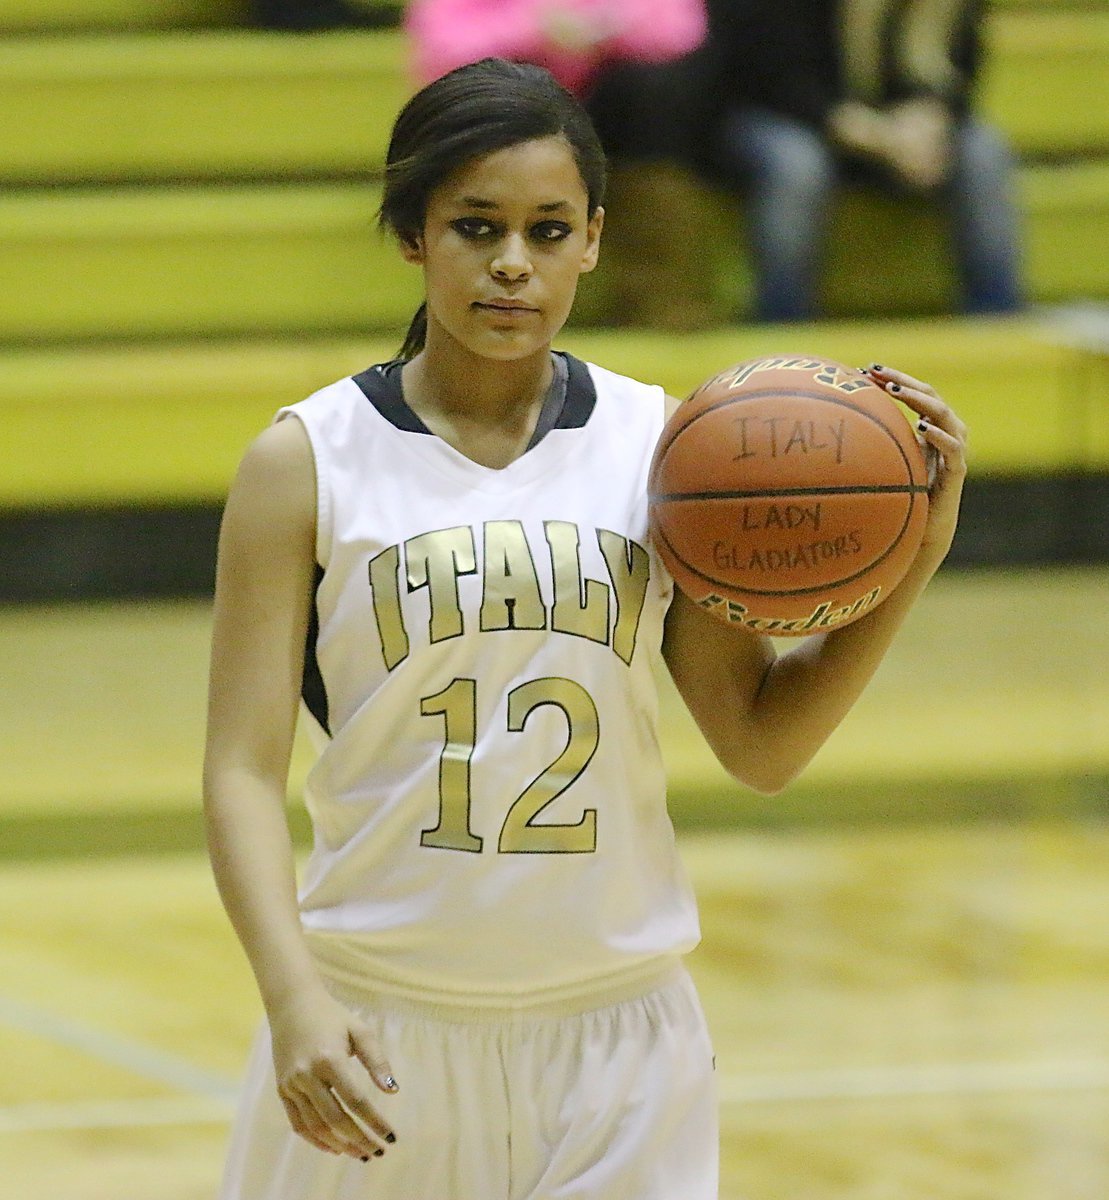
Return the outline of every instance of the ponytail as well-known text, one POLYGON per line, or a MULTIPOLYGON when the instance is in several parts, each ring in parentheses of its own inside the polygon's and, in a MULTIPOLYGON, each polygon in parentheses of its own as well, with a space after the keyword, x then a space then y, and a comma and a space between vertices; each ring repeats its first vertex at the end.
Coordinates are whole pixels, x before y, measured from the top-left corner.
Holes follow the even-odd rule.
POLYGON ((397 355, 399 360, 408 361, 416 357, 424 348, 426 342, 427 326, 427 307, 426 302, 420 305, 413 318, 401 347, 397 355))

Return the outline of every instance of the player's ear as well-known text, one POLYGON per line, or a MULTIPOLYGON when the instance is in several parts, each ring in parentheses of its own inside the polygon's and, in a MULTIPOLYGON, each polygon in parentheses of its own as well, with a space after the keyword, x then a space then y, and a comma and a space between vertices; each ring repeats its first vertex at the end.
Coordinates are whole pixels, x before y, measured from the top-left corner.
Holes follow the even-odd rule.
POLYGON ((400 253, 406 262, 416 265, 422 265, 424 261, 424 247, 422 237, 415 233, 404 233, 399 236, 400 253))
POLYGON ((587 245, 582 258, 581 269, 582 273, 590 272, 596 267, 598 260, 601 234, 603 226, 605 213, 603 208, 598 206, 591 217, 587 229, 587 245))

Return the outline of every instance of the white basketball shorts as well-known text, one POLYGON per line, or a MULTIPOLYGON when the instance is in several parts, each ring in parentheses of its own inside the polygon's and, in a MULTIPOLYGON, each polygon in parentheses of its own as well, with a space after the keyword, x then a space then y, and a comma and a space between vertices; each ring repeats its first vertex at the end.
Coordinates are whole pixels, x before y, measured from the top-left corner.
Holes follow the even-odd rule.
POLYGON ((656 988, 639 997, 570 1016, 458 1012, 387 998, 359 1012, 374 1028, 401 1089, 393 1096, 373 1090, 375 1105, 397 1134, 397 1142, 368 1163, 321 1152, 292 1132, 276 1092, 268 1031, 261 1030, 249 1064, 240 1111, 233 1129, 221 1200, 549 1200, 718 1200, 718 1116, 712 1050, 701 1007, 688 972, 681 966, 656 988))

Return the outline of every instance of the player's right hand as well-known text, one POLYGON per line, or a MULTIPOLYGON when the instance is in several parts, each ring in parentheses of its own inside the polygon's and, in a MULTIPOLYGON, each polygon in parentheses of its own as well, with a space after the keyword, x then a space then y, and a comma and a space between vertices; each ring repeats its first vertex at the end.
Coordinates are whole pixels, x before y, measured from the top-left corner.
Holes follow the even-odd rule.
POLYGON ((320 1150, 367 1160, 381 1156, 388 1145, 396 1140, 389 1123, 377 1112, 371 1101, 371 1082, 388 1095, 398 1091, 392 1072, 369 1026, 322 990, 314 995, 297 995, 269 1014, 277 1090, 294 1131, 320 1150))

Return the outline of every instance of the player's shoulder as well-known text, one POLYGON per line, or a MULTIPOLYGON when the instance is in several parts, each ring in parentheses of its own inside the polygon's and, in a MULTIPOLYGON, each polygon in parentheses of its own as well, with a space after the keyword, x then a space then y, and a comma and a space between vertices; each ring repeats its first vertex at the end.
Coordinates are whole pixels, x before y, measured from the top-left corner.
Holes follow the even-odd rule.
POLYGON ((662 387, 621 373, 593 362, 579 362, 578 366, 582 375, 587 379, 595 398, 594 403, 602 422, 616 423, 626 430, 632 421, 645 426, 649 437, 657 433, 657 426, 666 418, 666 396, 662 387))
POLYGON ((283 420, 265 427, 248 445, 240 461, 228 495, 227 512, 233 514, 239 527, 255 530, 259 528, 282 527, 289 529, 306 529, 314 523, 316 495, 314 459, 306 432, 297 420, 283 420))
POLYGON ((238 473, 240 480, 269 486, 291 482, 304 476, 311 468, 312 458, 310 445, 305 429, 298 421, 278 419, 255 436, 246 449, 241 459, 238 473))
POLYGON ((347 376, 333 381, 317 389, 300 401, 283 407, 278 416, 289 412, 298 413, 321 413, 329 411, 347 409, 365 399, 366 389, 359 386, 359 381, 375 379, 384 371, 386 364, 368 368, 356 376, 347 376))
POLYGON ((587 361, 582 364, 588 373, 599 395, 614 396, 624 399, 634 398, 646 403, 657 403, 663 394, 660 386, 623 374, 591 361, 587 361))
POLYGON ((399 381, 387 372, 391 364, 382 364, 328 383, 298 402, 283 406, 276 414, 275 421, 281 423, 286 417, 295 417, 304 427, 317 453, 362 445, 366 438, 379 435, 384 425, 378 414, 403 427, 394 410, 404 405, 398 400, 390 406, 390 397, 400 397, 399 381))

